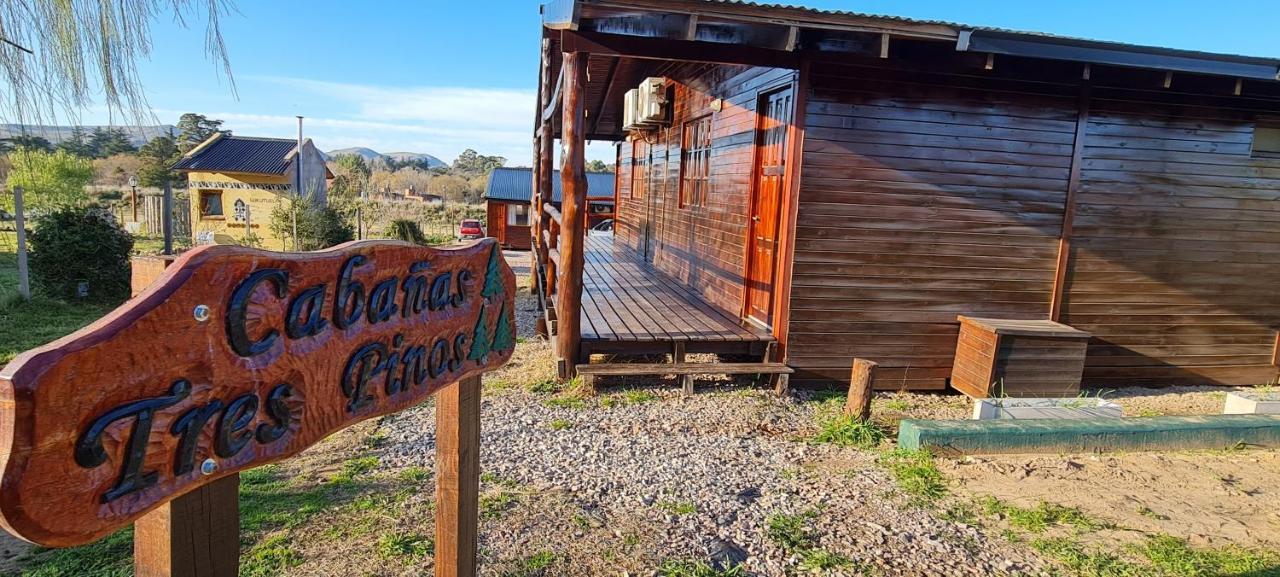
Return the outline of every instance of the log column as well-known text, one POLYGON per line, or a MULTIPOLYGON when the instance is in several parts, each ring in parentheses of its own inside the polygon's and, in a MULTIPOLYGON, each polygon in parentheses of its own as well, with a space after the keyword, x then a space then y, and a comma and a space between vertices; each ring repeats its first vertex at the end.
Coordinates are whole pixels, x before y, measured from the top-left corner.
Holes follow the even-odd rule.
POLYGON ((562 131, 563 153, 561 172, 562 190, 560 241, 561 266, 559 273, 557 310, 559 351, 564 363, 562 375, 571 379, 575 373, 575 365, 579 361, 581 314, 582 277, 584 266, 586 196, 585 147, 586 120, 585 115, 585 88, 588 54, 583 52, 566 52, 563 57, 562 84, 562 131))

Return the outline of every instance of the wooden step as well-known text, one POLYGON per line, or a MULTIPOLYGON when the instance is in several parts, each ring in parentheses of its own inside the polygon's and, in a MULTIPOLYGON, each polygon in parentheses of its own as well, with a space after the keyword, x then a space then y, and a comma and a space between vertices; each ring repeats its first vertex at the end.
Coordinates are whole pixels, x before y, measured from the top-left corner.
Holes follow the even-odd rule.
POLYGON ((581 375, 586 386, 595 391, 595 378, 599 376, 652 375, 682 375, 684 393, 692 394, 695 375, 713 375, 764 374, 775 375, 775 392, 781 395, 788 393, 789 377, 795 370, 783 363, 763 362, 754 363, 621 363, 581 364, 576 366, 577 374, 581 375))

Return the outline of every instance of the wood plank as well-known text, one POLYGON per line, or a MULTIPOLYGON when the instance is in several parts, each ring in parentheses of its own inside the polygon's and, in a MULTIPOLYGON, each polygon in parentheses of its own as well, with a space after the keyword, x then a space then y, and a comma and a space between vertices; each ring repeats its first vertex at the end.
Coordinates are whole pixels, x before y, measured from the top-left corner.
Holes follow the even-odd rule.
POLYGON ((236 577, 239 573, 239 474, 233 474, 198 488, 151 511, 135 522, 134 537, 134 565, 136 577, 236 577))
POLYGON ((795 370, 783 363, 609 363, 605 364, 584 364, 577 367, 582 374, 617 376, 617 375, 641 375, 670 374, 675 375, 700 374, 791 374, 795 370))
POLYGON ((436 541, 434 559, 436 577, 474 577, 477 573, 477 562, 479 499, 481 377, 469 377, 443 390, 436 396, 436 447, 437 457, 436 480, 436 541))

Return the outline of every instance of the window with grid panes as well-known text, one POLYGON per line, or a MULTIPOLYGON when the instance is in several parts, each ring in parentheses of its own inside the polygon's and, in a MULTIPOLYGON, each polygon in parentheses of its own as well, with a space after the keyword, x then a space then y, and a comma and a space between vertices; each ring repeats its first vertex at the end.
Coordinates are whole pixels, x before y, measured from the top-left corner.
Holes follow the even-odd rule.
POLYGON ((683 129, 682 144, 680 207, 705 207, 709 186, 709 174, 711 150, 711 118, 709 115, 685 123, 683 129))

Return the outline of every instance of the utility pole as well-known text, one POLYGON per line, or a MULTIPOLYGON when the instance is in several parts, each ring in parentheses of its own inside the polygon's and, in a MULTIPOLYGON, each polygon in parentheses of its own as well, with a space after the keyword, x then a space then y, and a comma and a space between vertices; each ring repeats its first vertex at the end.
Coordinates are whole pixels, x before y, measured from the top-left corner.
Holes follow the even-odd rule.
POLYGON ((15 222, 17 242, 17 261, 19 288, 19 293, 23 299, 27 300, 31 299, 25 225, 23 187, 15 186, 13 190, 15 202, 15 222))
POLYGON ((295 187, 291 213, 292 213, 292 226, 293 250, 298 252, 297 205, 302 193, 302 164, 303 158, 302 154, 303 142, 303 116, 297 115, 298 126, 297 145, 295 157, 295 187))

